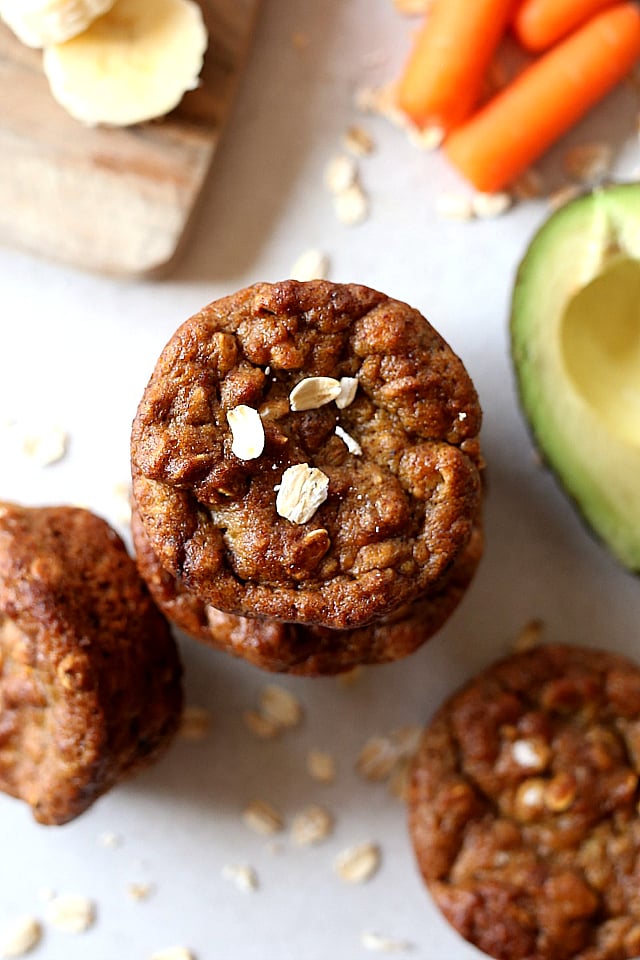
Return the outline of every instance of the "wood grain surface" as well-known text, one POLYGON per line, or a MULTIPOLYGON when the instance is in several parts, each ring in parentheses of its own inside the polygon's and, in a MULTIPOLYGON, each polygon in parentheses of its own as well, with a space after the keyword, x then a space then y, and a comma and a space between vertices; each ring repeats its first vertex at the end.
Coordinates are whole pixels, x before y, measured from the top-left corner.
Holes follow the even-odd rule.
POLYGON ((143 276, 163 272, 174 258, 196 204, 227 117, 250 42, 259 0, 202 0, 209 33, 209 44, 199 88, 186 94, 180 106, 164 119, 127 128, 86 127, 68 115, 53 99, 41 66, 41 52, 24 47, 4 24, 0 23, 0 88, 4 91, 0 123, 0 243, 91 271, 119 276, 143 276))

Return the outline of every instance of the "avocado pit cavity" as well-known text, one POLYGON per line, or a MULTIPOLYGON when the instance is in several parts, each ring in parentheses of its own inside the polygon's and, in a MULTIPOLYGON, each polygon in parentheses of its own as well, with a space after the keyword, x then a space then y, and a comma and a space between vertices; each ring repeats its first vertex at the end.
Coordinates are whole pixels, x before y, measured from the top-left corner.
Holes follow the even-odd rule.
POLYGON ((578 392, 611 432, 623 443, 640 448, 640 261, 625 257, 618 258, 593 280, 570 299, 562 318, 560 332, 562 357, 568 374, 578 392))

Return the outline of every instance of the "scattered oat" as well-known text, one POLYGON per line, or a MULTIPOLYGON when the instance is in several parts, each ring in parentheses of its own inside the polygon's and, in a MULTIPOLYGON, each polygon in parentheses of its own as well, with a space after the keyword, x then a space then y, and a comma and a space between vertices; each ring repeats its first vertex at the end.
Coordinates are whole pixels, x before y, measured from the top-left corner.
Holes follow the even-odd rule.
POLYGON ((437 196, 435 206, 436 214, 440 217, 444 219, 466 221, 473 219, 472 197, 466 194, 450 193, 443 193, 437 196))
POLYGON ((419 746, 422 736, 423 731, 421 727, 416 725, 406 725, 393 731, 391 735, 398 748, 400 755, 409 759, 413 757, 419 746))
POLYGON ((391 774, 388 785, 390 794, 403 802, 408 801, 411 776, 411 760, 405 757, 399 760, 391 774))
POLYGON ((99 835, 98 840, 99 845, 103 847, 112 849, 121 846, 122 839, 120 835, 114 832, 108 831, 104 831, 99 835))
POLYGON ((248 865, 225 865, 222 870, 222 876, 233 883, 240 892, 255 892, 259 886, 258 876, 254 868, 248 865))
POLYGON ((280 728, 289 729, 299 725, 303 716, 303 709, 298 699, 286 688, 273 684, 268 684, 262 689, 260 700, 262 715, 275 724, 280 728))
POLYGON ((363 669, 361 665, 357 665, 352 668, 339 674, 336 679, 339 686, 348 689, 354 686, 362 679, 363 673, 363 669))
POLYGON ((272 835, 279 832, 283 829, 283 820, 279 813, 269 804, 263 801, 257 800, 249 804, 245 809, 243 813, 243 819, 246 825, 255 832, 265 836, 272 835))
POLYGON ((331 814, 324 807, 317 805, 310 805, 295 816, 292 824, 291 835, 293 842, 301 846, 313 845, 321 842, 331 834, 334 822, 331 814))
POLYGON ((35 916, 25 915, 14 919, 0 935, 0 956, 4 958, 22 957, 37 946, 41 939, 42 933, 41 925, 35 916))
POLYGON ((139 902, 149 899, 154 892, 155 889, 153 884, 144 882, 130 882, 127 886, 127 892, 130 898, 139 902))
POLYGON ((195 960, 195 955, 188 949, 182 946, 174 946, 157 951, 151 956, 150 960, 195 960))
POLYGON ((60 931, 76 934, 82 933, 89 929, 95 921, 95 908, 93 902, 85 896, 73 894, 64 894, 56 896, 47 906, 47 919, 50 924, 60 931))
POLYGON ((54 424, 41 424, 33 425, 6 419, 1 425, 3 447, 8 448, 10 454, 31 464, 42 467, 48 466, 62 459, 67 453, 69 437, 66 431, 54 424))
POLYGON ((312 409, 316 409, 334 400, 340 396, 342 391, 341 382, 334 378, 323 376, 306 377, 298 382, 291 391, 289 397, 290 409, 295 412, 312 409))
POLYGON ((540 643, 543 629, 543 622, 535 618, 524 626, 517 637, 513 645, 514 652, 524 652, 532 649, 540 643))
POLYGON ((114 511, 114 519, 120 526, 127 526, 131 520, 131 484, 127 482, 121 482, 114 485, 113 489, 114 511))
POLYGON ((334 863, 335 872, 344 881, 348 883, 363 883, 372 878, 379 868, 381 859, 380 848, 375 844, 367 842, 362 844, 347 848, 340 853, 334 863))
POLYGON ((302 253, 296 260, 290 270, 290 278, 299 281, 305 281, 321 279, 326 279, 329 271, 329 260, 326 254, 315 248, 310 248, 302 253))
POLYGON ((393 938, 370 931, 365 931, 361 937, 361 943, 364 948, 373 951, 384 952, 388 953, 395 952, 405 952, 413 949, 413 945, 406 941, 393 938))
POLYGON ((207 709, 197 706, 188 706, 184 708, 179 730, 179 736, 183 739, 191 741, 199 741, 205 739, 210 732, 211 722, 211 714, 207 709))
POLYGON ((395 8, 400 14, 408 16, 417 16, 426 14, 429 10, 434 0, 393 0, 393 4, 395 8))
POLYGON ((379 87, 361 87, 356 90, 355 97, 355 104, 357 109, 364 113, 373 113, 381 116, 400 128, 405 129, 408 125, 407 118, 397 105, 397 85, 394 81, 379 87))
POLYGON ((445 133, 442 128, 435 126, 429 126, 424 128, 420 128, 412 124, 407 124, 407 136, 410 143, 419 149, 428 152, 436 150, 441 146, 444 140, 445 133))
POLYGON ((334 197, 334 210, 339 221, 346 226, 355 226, 363 222, 367 217, 369 213, 369 204, 367 196, 360 184, 356 182, 348 188, 338 193, 334 197))
POLYGON ((357 180, 358 172, 357 164, 353 157, 346 154, 340 154, 333 157, 326 166, 324 174, 324 179, 325 185, 330 192, 335 194, 339 194, 347 190, 355 184, 357 180))
POLYGON ((375 145, 372 136, 362 127, 358 125, 353 125, 348 128, 344 136, 344 146, 353 155, 359 157, 369 155, 374 151, 375 145))
POLYGON ((322 471, 305 463, 300 463, 288 468, 282 476, 276 499, 276 509, 279 515, 297 524, 302 524, 308 521, 313 516, 320 505, 326 500, 328 495, 329 479, 322 471))
POLYGON ((613 150, 609 144, 601 142, 578 145, 569 148, 564 152, 563 165, 565 170, 568 175, 582 183, 591 183, 601 180, 609 173, 613 159, 613 150))
POLYGON ((335 433, 344 443, 349 453, 358 456, 362 455, 362 449, 359 443, 339 425, 336 425, 335 429, 335 433))
POLYGON ((244 461, 255 459, 260 456, 264 448, 265 438, 264 429, 260 415, 257 410, 244 404, 240 404, 227 412, 226 417, 233 437, 231 450, 234 455, 244 461))
POLYGON ((513 200, 509 193, 504 192, 492 193, 476 192, 471 199, 471 208, 474 216, 480 219, 487 219, 499 217, 508 211, 513 205, 513 200))
POLYGON ((281 727, 271 719, 259 712, 254 710, 248 710, 243 712, 243 721, 248 730, 260 739, 271 739, 277 736, 281 731, 281 727))
POLYGON ((303 50, 307 48, 309 44, 309 38, 307 34, 301 31, 297 31, 292 34, 291 41, 294 48, 299 50, 303 50))
POLYGON ((581 194, 581 188, 575 184, 568 184, 552 192, 547 198, 550 209, 553 211, 557 210, 581 194))
POLYGON ((345 377, 340 377, 340 392, 335 399, 336 406, 341 410, 351 405, 356 395, 358 387, 358 379, 354 377, 345 377))
POLYGON ((307 770, 310 776, 316 781, 322 783, 334 783, 336 776, 336 765, 334 757, 330 754, 326 752, 318 750, 310 750, 307 755, 307 770))
POLYGON ((388 779, 400 756, 397 746, 389 736, 376 736, 369 739, 359 753, 356 763, 356 770, 363 778, 372 781, 382 781, 388 779))

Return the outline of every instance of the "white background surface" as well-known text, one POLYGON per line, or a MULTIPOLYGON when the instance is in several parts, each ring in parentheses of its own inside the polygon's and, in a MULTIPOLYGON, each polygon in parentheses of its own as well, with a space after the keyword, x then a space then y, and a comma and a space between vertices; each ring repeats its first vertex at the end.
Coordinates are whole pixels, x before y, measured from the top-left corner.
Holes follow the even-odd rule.
MULTIPOLYGON (((122 527, 116 486, 128 481, 128 436, 133 413, 156 358, 177 325, 207 302, 256 280, 282 280, 301 251, 316 246, 331 256, 330 279, 370 284, 421 309, 463 358, 478 387, 485 414, 483 437, 488 483, 485 560, 469 594, 445 629, 409 661, 368 670, 351 690, 332 680, 281 679, 305 704, 303 726, 270 743, 255 740, 241 720, 271 676, 183 639, 188 701, 212 710, 212 734, 201 743, 177 742, 158 767, 113 791, 78 821, 61 829, 38 827, 23 804, 0 796, 0 924, 20 913, 44 914, 40 888, 85 894, 97 903, 97 923, 77 938, 48 928, 34 957, 50 960, 144 960, 160 948, 183 943, 200 959, 350 960, 368 955, 359 940, 369 929, 411 942, 415 958, 477 956, 441 919, 418 878, 406 830, 404 809, 384 786, 363 782, 354 771, 355 758, 368 737, 427 720, 441 700, 473 672, 507 650, 522 626, 533 617, 544 620, 546 639, 605 646, 640 656, 638 583, 592 541, 551 479, 537 464, 515 399, 507 342, 508 305, 516 266, 546 209, 542 201, 519 206, 499 220, 472 223, 442 222, 433 211, 438 192, 463 189, 440 156, 420 153, 383 119, 358 116, 352 99, 356 86, 383 82, 395 74, 407 50, 412 22, 400 18, 387 0, 267 0, 232 119, 216 160, 190 243, 179 266, 162 282, 119 282, 69 270, 1 250, 0 411, 3 419, 61 425, 70 435, 69 453, 61 463, 40 469, 2 451, 0 497, 32 503, 84 503, 122 527), (376 141, 376 152, 360 161, 361 179, 371 199, 371 216, 358 228, 339 224, 323 182, 323 169, 353 122, 364 124, 376 141), (240 811, 255 797, 274 803, 290 826, 293 815, 311 801, 330 808, 337 823, 332 837, 316 848, 295 848, 286 829, 274 845, 246 829, 240 811), (380 844, 383 858, 379 874, 363 886, 347 886, 334 875, 332 863, 342 848, 368 839, 380 844), (339 766, 335 785, 318 785, 304 771, 309 747, 332 751, 339 766), (243 895, 220 872, 228 864, 251 864, 259 874, 259 891, 243 895), (154 895, 138 904, 127 895, 129 882, 153 883, 154 895), (102 832, 117 832, 122 842, 113 850, 99 845, 102 832), (307 49, 295 49, 292 34, 307 34, 307 49)), ((616 171, 629 174, 639 157, 635 139, 636 97, 629 87, 618 91, 564 142, 579 143, 608 136, 618 152, 616 171)), ((547 178, 557 180, 562 150, 556 149, 542 167, 547 178)))

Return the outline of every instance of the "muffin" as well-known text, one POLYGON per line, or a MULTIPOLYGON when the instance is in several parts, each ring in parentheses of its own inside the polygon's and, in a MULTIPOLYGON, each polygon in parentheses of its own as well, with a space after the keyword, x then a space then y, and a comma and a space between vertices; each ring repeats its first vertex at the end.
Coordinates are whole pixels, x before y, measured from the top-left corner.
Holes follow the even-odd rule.
POLYGON ((640 897, 638 893, 640 830, 638 775, 640 768, 640 668, 625 658, 607 651, 555 644, 515 655, 492 665, 441 706, 425 733, 415 762, 409 794, 410 830, 419 868, 439 908, 460 934, 490 956, 504 960, 620 960, 640 956, 640 897))
POLYGON ((167 747, 178 726, 182 707, 181 667, 176 645, 166 620, 157 609, 124 544, 106 522, 85 510, 69 507, 30 508, 4 502, 0 506, 0 790, 29 803, 35 819, 44 824, 62 824, 78 816, 121 779, 155 760, 167 747))
POLYGON ((418 311, 367 287, 318 281, 259 283, 208 305, 178 329, 160 356, 138 408, 132 428, 131 448, 134 500, 151 549, 161 566, 199 603, 230 615, 353 632, 378 623, 443 587, 477 533, 481 497, 479 432, 481 413, 475 389, 460 359, 418 311))
POLYGON ((205 603, 162 567, 153 551, 138 514, 134 511, 132 519, 132 531, 138 566, 158 607, 173 624, 190 636, 212 647, 242 658, 265 670, 310 676, 338 674, 359 665, 389 662, 411 654, 440 628, 461 600, 473 576, 482 553, 482 537, 480 529, 476 529, 463 553, 440 585, 425 596, 364 627, 342 630, 227 614, 205 603))

